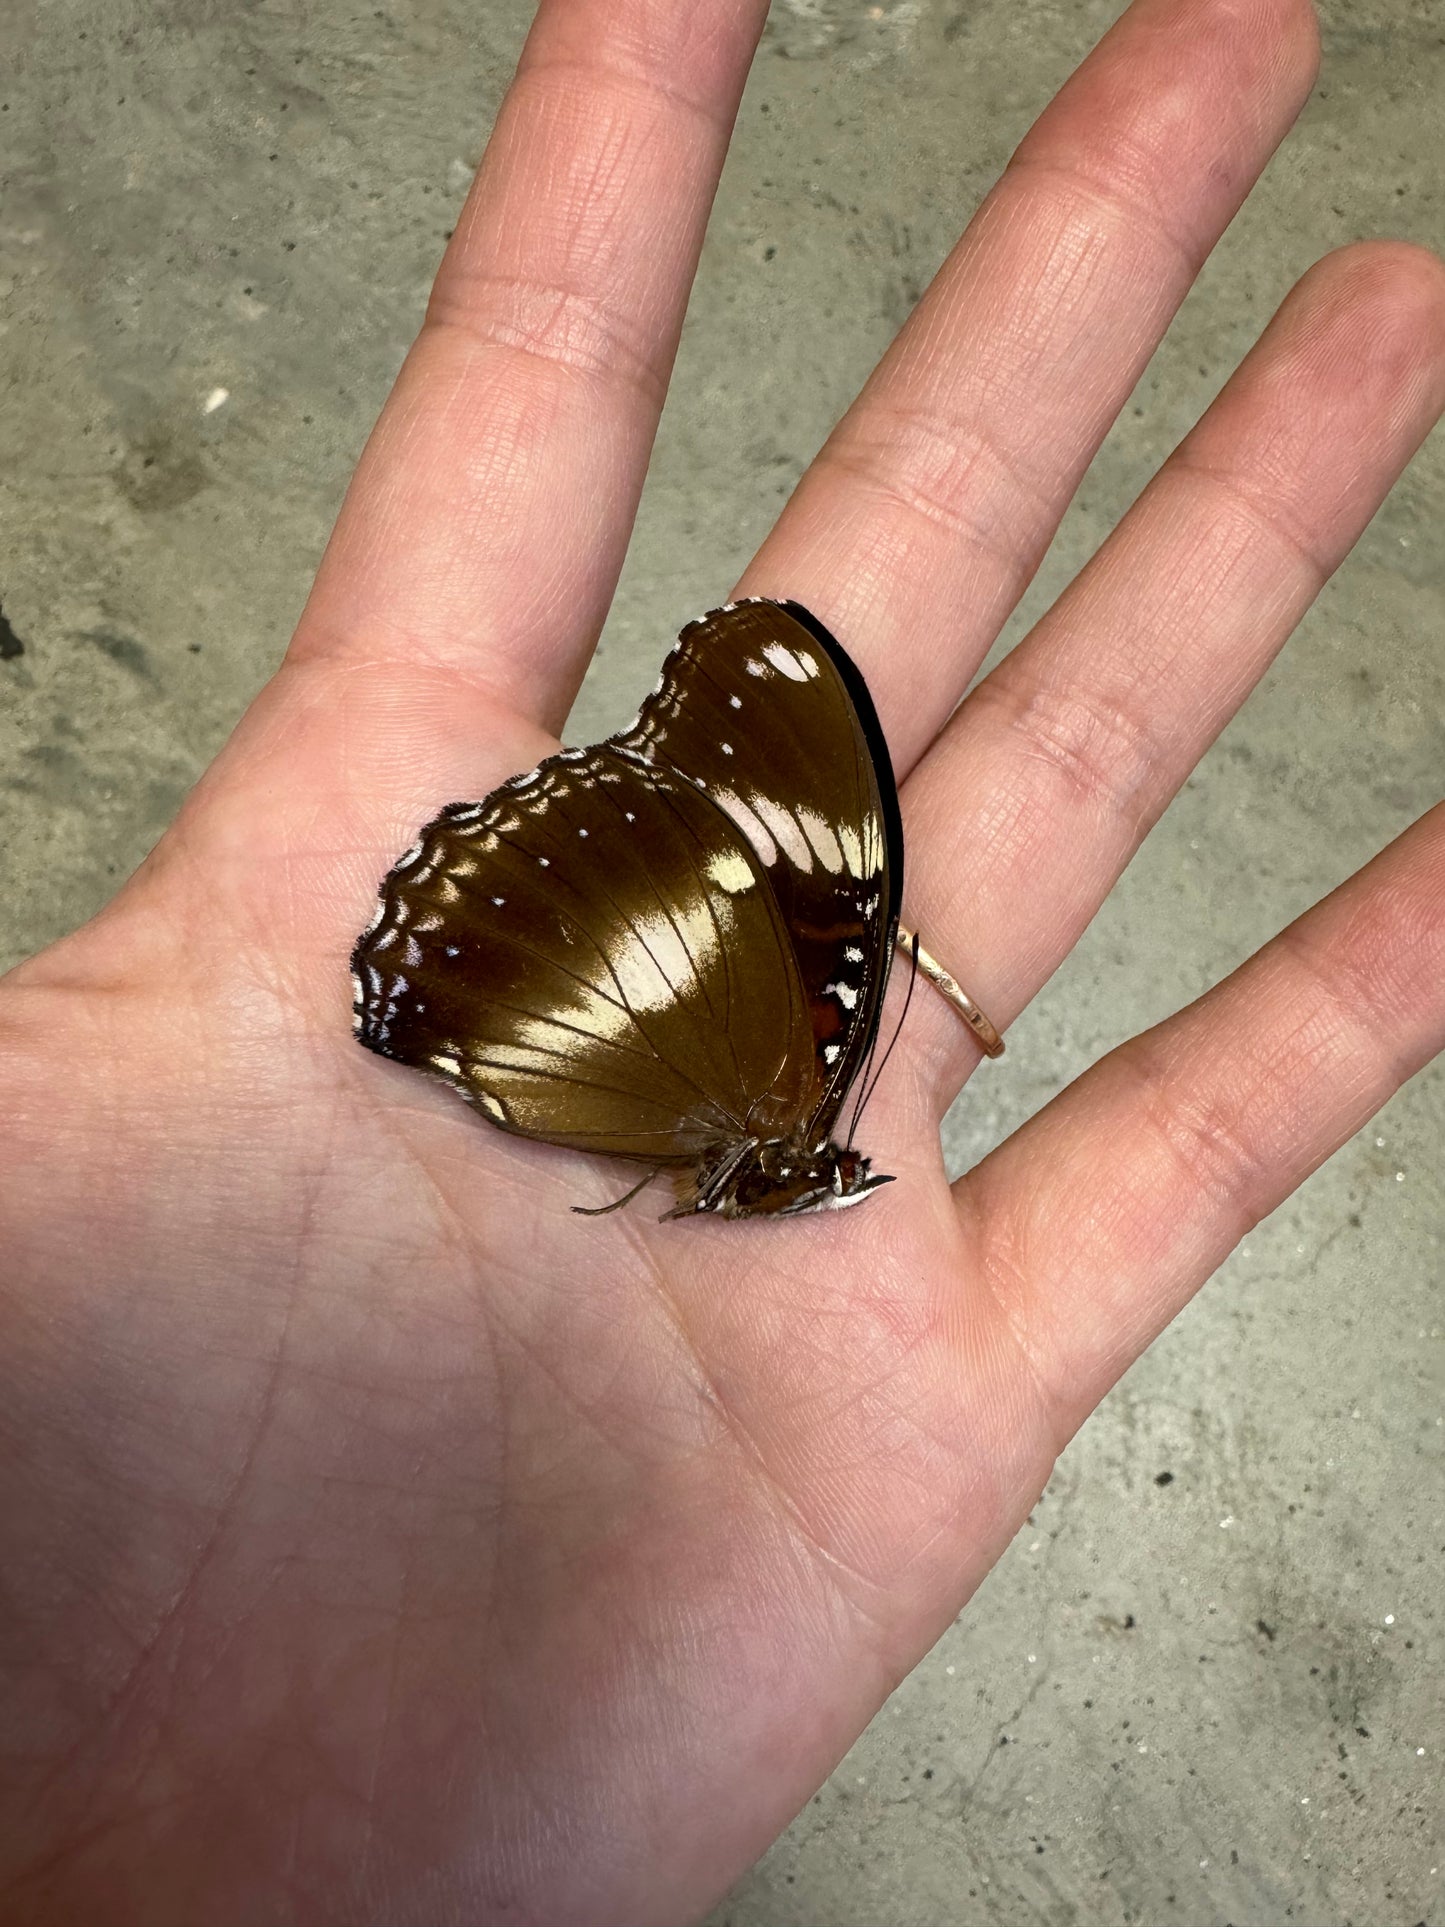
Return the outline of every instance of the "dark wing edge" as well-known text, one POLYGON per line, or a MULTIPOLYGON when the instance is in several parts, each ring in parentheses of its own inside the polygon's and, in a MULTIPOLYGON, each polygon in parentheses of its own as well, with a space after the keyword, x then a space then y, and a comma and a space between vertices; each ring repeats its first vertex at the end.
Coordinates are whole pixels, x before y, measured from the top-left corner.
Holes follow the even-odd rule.
POLYGON ((829 657, 841 679, 854 708, 868 748, 877 782, 885 836, 889 884, 887 955, 891 955, 901 914, 904 866, 903 828, 897 786, 889 749, 869 688, 856 663, 821 621, 798 602, 786 600, 777 604, 812 635, 829 657))
POLYGON ((871 693, 858 665, 822 622, 801 604, 787 599, 779 604, 819 645, 835 669, 853 709, 871 764, 885 840, 885 870, 888 892, 882 936, 876 956, 880 981, 867 1026, 860 1026, 849 1039, 849 1048, 822 1092, 810 1122, 810 1133, 831 1136, 849 1093, 858 1078, 867 1075, 881 1022, 901 914, 904 860, 901 808, 890 752, 871 693))

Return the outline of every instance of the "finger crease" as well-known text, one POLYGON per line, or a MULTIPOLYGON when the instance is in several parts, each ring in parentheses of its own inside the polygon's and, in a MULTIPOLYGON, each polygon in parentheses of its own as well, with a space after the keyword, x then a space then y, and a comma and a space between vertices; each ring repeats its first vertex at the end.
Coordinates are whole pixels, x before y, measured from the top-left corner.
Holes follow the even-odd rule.
POLYGON ((517 277, 466 275, 466 298, 433 297, 424 324, 425 333, 452 330, 484 348, 506 349, 592 380, 621 380, 660 407, 666 383, 649 344, 608 303, 579 290, 517 277))
MULTIPOLYGON (((930 485, 909 472, 911 461, 898 459, 892 448, 861 448, 840 440, 825 445, 815 459, 814 468, 830 467, 861 484, 888 505, 936 528, 952 541, 961 541, 979 553, 993 558, 1002 565, 1006 586, 1015 594, 1020 593, 1034 567, 1034 557, 1022 555, 1016 545, 996 532, 1001 516, 984 517, 963 505, 964 494, 984 492, 966 488, 987 444, 978 436, 976 449, 966 454, 954 443, 953 452, 960 473, 945 486, 930 485)), ((997 456, 993 457, 1000 468, 1006 467, 997 456)))
POLYGON ((1312 584, 1312 593, 1317 593, 1330 574, 1330 567, 1308 542, 1288 528, 1279 514, 1267 508, 1245 485, 1236 473, 1213 468, 1189 455, 1187 443, 1173 458, 1164 474, 1206 485, 1225 497, 1229 504, 1242 511, 1252 526, 1273 539, 1290 557, 1303 564, 1312 584))
POLYGON ((1136 843, 1155 817, 1161 787, 1160 770, 1170 768, 1161 736, 1141 714, 1081 689, 1067 690, 1022 674, 1011 676, 1002 671, 984 680, 966 701, 964 715, 972 721, 992 710, 1031 761, 1040 763, 1064 779, 1076 802, 1091 810, 1100 807, 1125 825, 1136 843))
POLYGON ((473 716, 480 741, 484 730, 510 728, 523 719, 515 697, 482 670, 481 663, 488 651, 450 657, 437 653, 422 634, 401 625, 369 622, 364 632, 309 619, 298 636, 305 637, 301 647, 294 641, 280 672, 302 675, 319 671, 343 682, 375 676, 383 682, 432 677, 456 688, 468 704, 468 715, 473 716))
POLYGON ((1058 183, 1080 201, 1133 225, 1142 225, 1169 250, 1191 283, 1205 259, 1205 250, 1175 231, 1153 202, 1121 191, 1117 183, 1093 174, 1075 164, 1038 159, 1025 155, 1012 159, 1003 179, 1027 175, 1058 183))
POLYGON ((1238 1126, 1242 1108, 1236 1103, 1221 1103, 1201 1087, 1193 1087, 1159 1063, 1147 1035, 1124 1047, 1114 1062, 1137 1082, 1137 1118, 1187 1179, 1191 1193, 1203 1189, 1216 1203, 1232 1209, 1238 1216, 1236 1239, 1251 1230, 1274 1205, 1274 1189, 1268 1181, 1266 1159, 1238 1126))
POLYGON ((586 61, 573 61, 557 58, 528 62, 519 70, 518 81, 524 85, 538 80, 545 84, 576 82, 588 91, 603 93, 614 91, 635 98, 641 96, 677 110, 684 116, 700 122, 718 141, 725 141, 729 133, 732 119, 719 113, 713 101, 687 92, 664 78, 656 66, 637 72, 623 64, 595 56, 586 61))
POLYGON ((1396 1060, 1383 1045, 1370 1011, 1371 1000, 1367 977, 1361 990, 1355 992, 1340 981, 1345 975, 1359 980, 1363 975, 1342 962, 1330 970, 1320 961, 1308 936, 1295 924, 1281 930, 1276 940, 1292 969, 1316 991, 1337 1029, 1353 1040, 1353 1053, 1370 1066, 1373 1087, 1394 1090, 1412 1074, 1415 1064, 1407 1059, 1396 1060))

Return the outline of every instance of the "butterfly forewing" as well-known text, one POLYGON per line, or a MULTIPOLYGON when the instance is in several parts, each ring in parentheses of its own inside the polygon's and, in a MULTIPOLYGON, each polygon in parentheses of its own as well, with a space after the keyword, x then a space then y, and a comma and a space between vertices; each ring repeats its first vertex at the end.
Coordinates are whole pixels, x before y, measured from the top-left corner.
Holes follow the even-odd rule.
POLYGON ((762 864, 787 929, 809 1010, 815 1060, 811 1120, 826 1137, 875 1035, 896 932, 902 888, 902 829, 889 755, 867 687, 848 655, 800 605, 752 599, 714 612, 685 629, 632 729, 615 740, 655 763, 684 771, 737 825, 762 864))
POLYGON ((545 1141, 663 1164, 697 1161, 719 1145, 774 1132, 806 1109, 813 1080, 809 1006, 778 904, 757 857, 724 811, 685 778, 612 744, 562 753, 478 804, 453 805, 432 823, 383 883, 378 915, 354 953, 358 1033, 371 1049, 442 1076, 502 1128, 545 1141))

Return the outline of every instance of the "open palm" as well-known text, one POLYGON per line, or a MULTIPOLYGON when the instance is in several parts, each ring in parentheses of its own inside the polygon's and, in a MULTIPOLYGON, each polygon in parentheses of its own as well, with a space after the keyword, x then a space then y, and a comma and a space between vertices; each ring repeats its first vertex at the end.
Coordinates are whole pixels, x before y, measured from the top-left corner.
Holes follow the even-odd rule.
MULTIPOLYGON (((920 991, 861 1140, 897 1182, 859 1211, 760 1224, 656 1223, 652 1198, 593 1222, 570 1213, 622 1189, 618 1168, 491 1132, 441 1087, 361 1053, 350 1038, 347 952, 385 867, 443 802, 483 793, 554 747, 614 586, 761 0, 545 0, 418 341, 361 467, 290 656, 151 860, 100 919, 9 977, 0 993, 0 1119, 6 1654, 4 1893, 15 1921, 668 1922, 700 1912, 782 1826, 1003 1549, 1083 1416, 1239 1238, 1441 1044, 1445 1023, 1445 812, 1438 810, 1200 1004, 1106 1060, 965 1180, 945 1181, 938 1121, 977 1060, 968 1032, 930 991, 920 991)), ((1309 90, 1316 46, 1304 0, 1139 0, 1040 121, 785 512, 742 587, 807 603, 859 660, 876 698, 901 782, 909 851, 904 914, 1001 1025, 1036 992, 1365 522, 1445 400, 1445 271, 1405 247, 1353 248, 1319 265, 1098 557, 1024 643, 952 713, 1190 280, 1309 90)))

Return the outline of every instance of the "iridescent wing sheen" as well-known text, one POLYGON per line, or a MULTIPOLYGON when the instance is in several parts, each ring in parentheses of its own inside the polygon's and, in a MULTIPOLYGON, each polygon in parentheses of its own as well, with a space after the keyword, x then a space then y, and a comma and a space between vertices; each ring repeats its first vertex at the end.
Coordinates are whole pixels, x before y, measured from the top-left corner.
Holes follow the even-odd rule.
POLYGON ((761 862, 729 816, 698 785, 615 742, 561 753, 477 803, 451 805, 383 880, 377 913, 352 956, 357 1035, 372 1050, 443 1078, 502 1129, 555 1144, 663 1165, 697 1162, 726 1144, 788 1132, 809 1111, 815 1080, 809 1010, 787 928, 761 862))
POLYGON ((889 754, 866 683, 841 646, 801 605, 761 600, 739 601, 686 627, 633 726, 613 740, 616 746, 686 774, 738 825, 768 879, 788 932, 807 1004, 813 1039, 816 1085, 809 1113, 812 1135, 827 1137, 876 1034, 897 929, 903 882, 902 820, 889 754))

